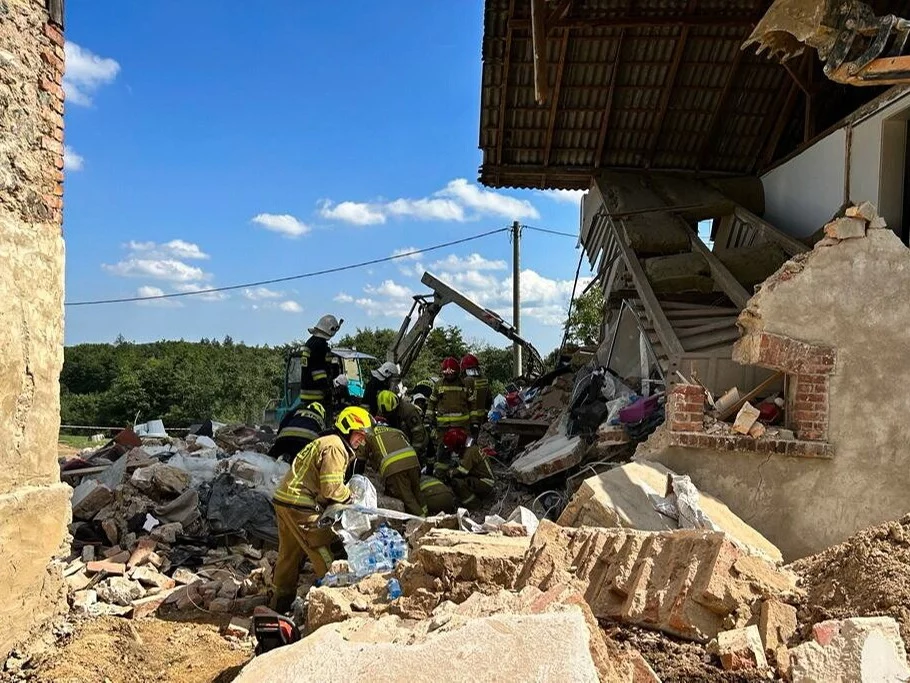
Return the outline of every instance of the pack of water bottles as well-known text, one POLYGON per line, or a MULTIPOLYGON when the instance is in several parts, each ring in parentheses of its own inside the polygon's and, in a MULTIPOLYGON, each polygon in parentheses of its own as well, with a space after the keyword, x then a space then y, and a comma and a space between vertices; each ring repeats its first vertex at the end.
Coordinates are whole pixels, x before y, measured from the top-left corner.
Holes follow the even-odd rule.
POLYGON ((373 573, 391 571, 399 561, 407 558, 408 549, 407 542, 398 532, 383 524, 372 535, 362 541, 346 545, 349 567, 352 574, 358 579, 373 573))

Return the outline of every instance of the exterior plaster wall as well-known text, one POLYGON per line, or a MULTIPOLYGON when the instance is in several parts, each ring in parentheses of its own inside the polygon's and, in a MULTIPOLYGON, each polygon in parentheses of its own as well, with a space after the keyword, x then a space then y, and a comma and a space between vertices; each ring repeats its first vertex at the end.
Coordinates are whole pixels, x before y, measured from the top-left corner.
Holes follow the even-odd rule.
POLYGON ((830 379, 828 441, 834 453, 831 459, 789 457, 785 455, 672 447, 645 455, 680 473, 689 474, 698 487, 724 501, 733 511, 777 545, 789 561, 842 541, 860 528, 899 517, 908 512, 907 490, 910 486, 910 422, 907 418, 906 387, 910 386, 910 339, 906 333, 910 322, 910 252, 890 230, 869 230, 867 238, 845 240, 832 246, 816 248, 801 264, 803 269, 786 278, 770 278, 750 301, 742 319, 746 324, 745 334, 773 334, 836 348, 836 365, 830 379))
POLYGON ((59 428, 59 375, 62 364, 63 296, 62 182, 63 178, 63 34, 50 20, 45 0, 0 0, 0 229, 0 458, 0 660, 4 659, 14 641, 58 608, 62 581, 46 567, 63 542, 69 520, 69 488, 59 482, 56 445, 59 428))

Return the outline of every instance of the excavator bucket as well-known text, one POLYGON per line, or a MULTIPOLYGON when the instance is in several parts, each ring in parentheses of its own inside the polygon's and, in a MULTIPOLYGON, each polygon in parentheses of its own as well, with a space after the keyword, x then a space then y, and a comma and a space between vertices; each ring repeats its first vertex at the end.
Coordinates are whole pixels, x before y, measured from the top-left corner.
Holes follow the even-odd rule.
POLYGON ((743 45, 742 49, 757 44, 757 54, 767 51, 771 57, 784 61, 801 54, 807 45, 817 48, 825 48, 831 45, 837 34, 824 24, 826 17, 830 16, 830 5, 833 0, 775 0, 743 45))

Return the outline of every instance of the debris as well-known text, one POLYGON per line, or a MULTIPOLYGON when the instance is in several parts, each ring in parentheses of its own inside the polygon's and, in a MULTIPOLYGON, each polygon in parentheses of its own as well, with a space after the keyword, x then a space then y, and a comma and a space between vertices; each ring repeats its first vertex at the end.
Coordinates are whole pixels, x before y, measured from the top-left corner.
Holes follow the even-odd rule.
POLYGON ((867 617, 825 622, 816 625, 817 633, 814 641, 805 643, 790 650, 791 675, 793 683, 810 683, 816 681, 855 681, 863 683, 899 683, 910 678, 910 668, 907 663, 907 656, 897 623, 889 617, 867 617))
POLYGON ((98 598, 107 603, 123 606, 127 606, 131 605, 132 601, 142 597, 145 593, 140 584, 136 581, 120 576, 113 576, 102 581, 98 584, 96 589, 98 598))
POLYGON ((86 479, 75 488, 73 492, 72 503, 73 517, 77 519, 90 520, 113 499, 114 493, 106 486, 93 479, 86 479))
POLYGON ((553 435, 534 443, 512 463, 511 471, 519 482, 526 484, 532 484, 552 475, 569 469, 581 463, 587 449, 587 445, 579 436, 569 437, 561 433, 553 435))
POLYGON ((90 614, 93 606, 97 603, 98 595, 96 590, 91 589, 75 591, 73 595, 72 606, 76 612, 84 614, 90 614))
MULTIPOLYGON (((646 461, 635 461, 585 480, 559 518, 558 525, 569 526, 620 527, 645 531, 661 531, 679 528, 677 521, 659 512, 654 506, 652 496, 665 489, 668 477, 676 474, 659 463, 646 461)), ((737 545, 758 553, 774 564, 782 563, 782 555, 776 547, 755 529, 745 523, 722 502, 710 495, 700 492, 699 505, 715 526, 729 535, 737 545)))
POLYGON ((136 580, 143 584, 163 589, 168 589, 173 588, 176 584, 175 580, 162 574, 152 567, 142 566, 133 568, 129 572, 129 578, 136 580))
POLYGON ((717 644, 718 652, 723 668, 728 671, 738 671, 746 669, 763 669, 767 667, 767 662, 758 629, 754 624, 747 627, 720 632, 717 637, 717 644))
POLYGON ((81 556, 82 562, 87 563, 94 561, 95 557, 95 547, 92 545, 83 546, 81 556))
POLYGON ((759 439, 765 434, 767 430, 765 426, 759 422, 755 422, 750 428, 747 433, 751 437, 755 439, 759 439))
POLYGON ((200 581, 199 576, 188 569, 184 567, 179 567, 173 572, 172 577, 178 584, 187 585, 200 581))
POLYGON ((170 523, 155 527, 151 532, 151 539, 165 543, 174 543, 178 534, 182 533, 184 527, 179 523, 170 523))
POLYGON ((149 557, 154 551, 157 546, 157 542, 153 539, 149 538, 141 538, 138 542, 136 547, 131 554, 127 563, 127 568, 132 568, 143 564, 148 561, 149 557))
POLYGON ((766 651, 776 652, 781 646, 786 647, 790 639, 795 633, 797 629, 797 612, 795 607, 772 598, 762 602, 760 611, 758 628, 763 646, 766 651))
POLYGON ((224 635, 227 636, 239 639, 244 639, 249 637, 251 625, 250 619, 239 617, 233 617, 225 628, 224 635))
POLYGON ((865 237, 866 233, 866 221, 861 218, 845 217, 840 217, 824 226, 824 230, 826 237, 840 240, 865 237))
POLYGON ((86 564, 86 570, 91 573, 98 573, 103 572, 109 575, 121 576, 125 574, 126 570, 126 565, 122 563, 117 563, 105 560, 101 561, 96 561, 86 564))
POLYGON ((158 593, 134 600, 131 603, 132 611, 130 616, 134 619, 139 619, 154 613, 164 604, 171 594, 173 589, 168 590, 163 590, 158 593))
POLYGON ((750 403, 747 400, 737 414, 733 427, 733 431, 742 434, 747 434, 758 419, 760 415, 760 411, 750 403))

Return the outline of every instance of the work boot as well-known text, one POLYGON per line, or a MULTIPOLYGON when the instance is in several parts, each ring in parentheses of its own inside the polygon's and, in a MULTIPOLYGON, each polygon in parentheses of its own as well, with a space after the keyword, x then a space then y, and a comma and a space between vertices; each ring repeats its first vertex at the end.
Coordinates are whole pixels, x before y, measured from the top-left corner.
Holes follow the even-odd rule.
POLYGON ((294 595, 277 596, 273 595, 269 605, 272 610, 281 614, 288 614, 291 610, 293 602, 296 596, 294 595))

